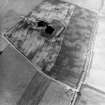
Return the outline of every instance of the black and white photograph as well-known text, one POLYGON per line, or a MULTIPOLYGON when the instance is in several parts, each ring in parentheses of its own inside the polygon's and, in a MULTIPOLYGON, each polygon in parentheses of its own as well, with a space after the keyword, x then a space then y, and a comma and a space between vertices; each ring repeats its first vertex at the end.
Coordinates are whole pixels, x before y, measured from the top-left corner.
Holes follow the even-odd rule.
POLYGON ((32 10, 28 15, 19 21, 16 25, 9 29, 8 30, 4 35, 13 46, 27 58, 33 65, 37 70, 41 71, 50 77, 54 79, 70 86, 74 88, 77 88, 82 76, 86 69, 85 69, 89 62, 87 59, 91 56, 92 47, 94 40, 94 33, 96 26, 97 21, 96 18, 97 15, 93 12, 90 11, 71 4, 62 2, 55 5, 53 2, 43 2, 37 8, 32 10))
POLYGON ((105 1, 103 0, 48 0, 0 0, 0 105, 105 105, 105 100, 104 102, 105 94, 105 74, 104 70, 105 68, 104 64, 105 58, 105 47, 104 49, 105 41, 105 36, 104 38, 105 30, 105 1))

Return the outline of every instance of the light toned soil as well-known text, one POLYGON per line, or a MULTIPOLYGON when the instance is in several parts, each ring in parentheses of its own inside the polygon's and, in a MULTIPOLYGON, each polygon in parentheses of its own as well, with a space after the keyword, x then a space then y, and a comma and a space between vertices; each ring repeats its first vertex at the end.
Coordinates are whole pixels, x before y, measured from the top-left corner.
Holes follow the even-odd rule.
POLYGON ((105 95, 102 94, 96 91, 92 88, 88 87, 83 87, 81 91, 81 95, 77 100, 79 101, 77 101, 76 105, 105 105, 105 95), (79 99, 80 100, 78 100, 78 99, 79 99))

